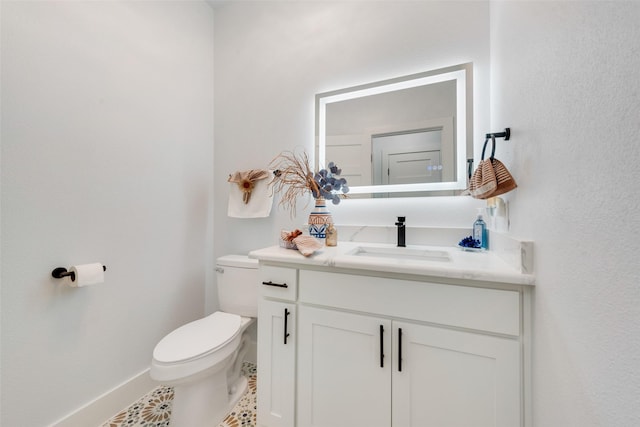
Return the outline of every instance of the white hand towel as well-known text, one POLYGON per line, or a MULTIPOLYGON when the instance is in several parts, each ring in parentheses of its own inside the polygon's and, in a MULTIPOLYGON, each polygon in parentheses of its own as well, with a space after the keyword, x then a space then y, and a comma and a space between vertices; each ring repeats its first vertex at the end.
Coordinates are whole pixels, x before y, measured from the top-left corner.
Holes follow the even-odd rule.
POLYGON ((272 208, 273 196, 269 183, 272 173, 269 171, 249 170, 251 171, 237 172, 229 177, 230 187, 228 209, 228 216, 238 218, 260 218, 269 216, 272 208), (242 181, 248 179, 252 182, 253 186, 249 193, 241 189, 242 181))

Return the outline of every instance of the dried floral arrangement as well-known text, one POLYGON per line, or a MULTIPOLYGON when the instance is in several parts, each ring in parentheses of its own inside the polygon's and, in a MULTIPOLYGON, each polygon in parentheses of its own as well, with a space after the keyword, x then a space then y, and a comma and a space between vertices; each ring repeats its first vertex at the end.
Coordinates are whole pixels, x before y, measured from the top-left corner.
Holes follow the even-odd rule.
POLYGON ((302 196, 306 193, 310 193, 314 199, 324 198, 337 205, 349 190, 346 179, 340 177, 341 171, 334 162, 329 162, 328 168, 314 172, 310 165, 308 155, 304 152, 282 151, 270 164, 270 168, 275 170, 275 176, 270 184, 275 192, 281 192, 282 194, 279 204, 290 211, 291 215, 295 216, 296 201, 298 197, 302 196))

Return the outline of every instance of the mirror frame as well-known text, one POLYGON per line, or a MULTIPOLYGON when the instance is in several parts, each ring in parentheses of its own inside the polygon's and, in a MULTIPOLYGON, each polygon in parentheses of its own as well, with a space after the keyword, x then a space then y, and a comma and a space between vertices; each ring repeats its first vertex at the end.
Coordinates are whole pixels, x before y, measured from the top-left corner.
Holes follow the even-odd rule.
POLYGON ((352 87, 318 94, 315 99, 316 115, 316 141, 315 148, 316 168, 320 169, 326 165, 326 108, 327 104, 400 90, 453 80, 456 84, 456 118, 454 126, 456 146, 455 181, 431 183, 351 186, 349 194, 421 192, 437 192, 446 191, 450 194, 451 190, 463 190, 467 188, 467 158, 473 158, 473 63, 468 63, 453 66, 352 87))

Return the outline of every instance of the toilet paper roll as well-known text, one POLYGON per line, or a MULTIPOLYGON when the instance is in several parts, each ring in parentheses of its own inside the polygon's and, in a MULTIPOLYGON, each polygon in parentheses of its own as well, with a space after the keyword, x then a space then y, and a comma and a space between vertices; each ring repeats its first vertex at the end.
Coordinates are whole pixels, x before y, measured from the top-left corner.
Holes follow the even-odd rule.
POLYGON ((104 271, 102 263, 92 263, 88 264, 73 266, 69 270, 75 274, 74 280, 71 281, 71 286, 76 287, 81 287, 105 282, 104 281, 104 271))

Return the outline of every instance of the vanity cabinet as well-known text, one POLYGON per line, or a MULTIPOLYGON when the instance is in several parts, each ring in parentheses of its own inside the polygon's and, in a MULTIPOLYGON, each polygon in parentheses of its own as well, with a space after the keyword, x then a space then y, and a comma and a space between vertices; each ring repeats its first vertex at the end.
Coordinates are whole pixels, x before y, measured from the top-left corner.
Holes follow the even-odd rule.
POLYGON ((520 406, 521 392, 520 369, 520 347, 517 341, 503 338, 405 322, 393 322, 393 346, 399 348, 393 353, 397 361, 393 365, 392 396, 393 417, 391 426, 411 426, 475 426, 521 426, 520 406))
POLYGON ((374 427, 391 426, 391 370, 390 343, 391 322, 386 319, 306 306, 299 306, 298 344, 297 401, 298 409, 297 426, 366 426, 374 427))
MULTIPOLYGON (((259 301, 258 425, 262 427, 345 427, 349 426, 386 427, 513 427, 529 425, 524 414, 526 366, 524 331, 529 327, 525 317, 525 293, 523 287, 441 279, 440 282, 419 277, 380 272, 297 266, 296 290, 283 301, 270 288, 259 301), (289 342, 284 344, 284 326, 285 308, 288 312, 289 342)), ((279 267, 261 264, 261 271, 267 272, 279 267)))
POLYGON ((297 273, 295 269, 265 267, 260 269, 261 280, 260 289, 261 297, 258 306, 258 364, 260 368, 257 392, 257 418, 259 427, 293 427, 295 406, 296 330, 296 314, 297 308, 295 302, 297 273))

